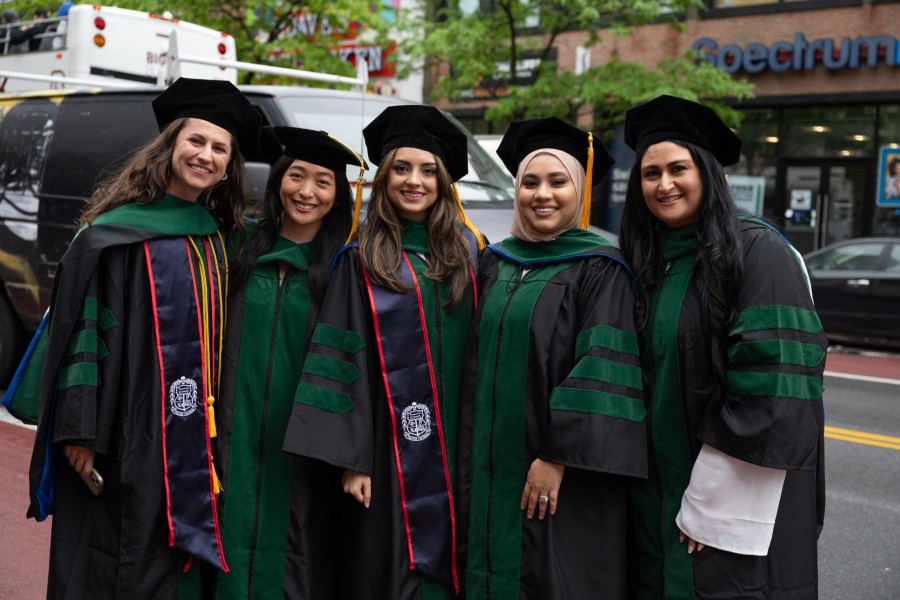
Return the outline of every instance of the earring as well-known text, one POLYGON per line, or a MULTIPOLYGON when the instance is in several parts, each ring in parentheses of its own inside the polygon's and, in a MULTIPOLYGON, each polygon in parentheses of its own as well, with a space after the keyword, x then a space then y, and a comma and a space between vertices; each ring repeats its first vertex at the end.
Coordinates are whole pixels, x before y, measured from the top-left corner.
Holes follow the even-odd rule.
POLYGON ((222 178, 222 181, 224 181, 228 179, 228 175, 226 172, 222 178))

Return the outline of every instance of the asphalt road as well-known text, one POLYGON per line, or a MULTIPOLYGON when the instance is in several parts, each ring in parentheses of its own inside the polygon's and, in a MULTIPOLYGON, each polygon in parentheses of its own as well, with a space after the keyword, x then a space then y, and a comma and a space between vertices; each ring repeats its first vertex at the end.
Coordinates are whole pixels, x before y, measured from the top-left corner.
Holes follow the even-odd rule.
POLYGON ((826 481, 827 491, 825 527, 819 541, 820 597, 829 600, 895 600, 900 597, 900 461, 900 382, 888 383, 826 376, 826 481))
MULTIPOLYGON (((826 452, 827 502, 825 527, 819 542, 820 598, 824 600, 895 600, 900 598, 900 416, 900 355, 829 353, 826 374, 826 452)), ((50 522, 38 524, 23 517, 27 502, 27 469, 34 434, 32 430, 0 421, 0 448, 4 452, 0 464, 0 566, 0 599, 27 600, 44 598, 48 564, 50 522)))

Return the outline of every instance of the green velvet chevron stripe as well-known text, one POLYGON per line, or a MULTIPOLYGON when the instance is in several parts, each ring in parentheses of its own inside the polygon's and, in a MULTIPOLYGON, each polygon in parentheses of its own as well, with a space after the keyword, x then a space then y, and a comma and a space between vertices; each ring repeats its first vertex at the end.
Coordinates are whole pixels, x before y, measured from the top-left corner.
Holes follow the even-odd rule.
POLYGON ((551 409, 604 415, 636 422, 642 421, 646 415, 646 410, 641 400, 605 392, 565 387, 556 387, 551 394, 550 403, 551 409))
POLYGON ((746 332, 770 329, 790 329, 815 334, 821 332, 821 324, 818 317, 814 311, 809 310, 794 306, 778 305, 760 306, 747 308, 737 315, 728 334, 735 335, 746 332))
POLYGON ((638 366, 627 365, 597 357, 585 356, 578 363, 572 371, 569 377, 599 381, 630 388, 639 391, 643 390, 641 370, 638 366))
POLYGON ((625 332, 609 326, 598 325, 579 334, 576 340, 576 358, 580 358, 589 352, 591 347, 601 347, 626 354, 637 356, 639 352, 637 337, 633 332, 625 332))
POLYGON ((348 394, 321 386, 301 381, 298 386, 294 399, 294 402, 336 413, 345 414, 351 411, 355 406, 348 394))
POLYGON ((786 340, 776 340, 745 342, 740 342, 729 347, 728 352, 729 363, 738 364, 784 364, 799 365, 810 368, 818 366, 821 362, 825 355, 825 350, 818 345, 786 340))
POLYGON ((736 395, 746 396, 791 398, 805 400, 818 400, 823 394, 823 384, 820 378, 812 376, 765 372, 728 371, 727 375, 730 392, 736 395))
POLYGON ((365 344, 361 337, 356 333, 351 331, 325 324, 320 323, 316 325, 312 338, 312 343, 317 344, 343 351, 349 354, 354 354, 365 348, 365 344))
POLYGON ((87 329, 76 332, 71 338, 66 351, 66 356, 71 356, 81 353, 92 353, 96 355, 97 360, 102 360, 109 356, 108 350, 104 342, 93 329, 87 329))
POLYGON ((81 320, 90 320, 97 321, 101 329, 105 331, 117 325, 117 321, 112 311, 105 307, 100 307, 96 298, 92 297, 85 297, 82 308, 82 312, 80 316, 81 320))
POLYGON ((69 365, 61 370, 59 381, 59 388, 64 389, 84 385, 88 385, 96 387, 100 384, 97 364, 93 362, 81 362, 69 365))
POLYGON ((307 374, 314 375, 348 385, 356 381, 360 378, 360 374, 355 365, 345 361, 315 353, 309 352, 303 366, 303 372, 307 374))

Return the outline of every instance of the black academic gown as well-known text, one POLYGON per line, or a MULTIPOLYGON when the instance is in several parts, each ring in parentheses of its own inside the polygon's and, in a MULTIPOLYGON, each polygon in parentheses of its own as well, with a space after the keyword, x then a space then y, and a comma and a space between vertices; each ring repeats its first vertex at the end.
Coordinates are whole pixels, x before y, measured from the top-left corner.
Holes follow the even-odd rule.
POLYGON ((42 365, 37 395, 35 382, 24 381, 19 393, 32 395, 40 406, 40 417, 31 467, 31 504, 27 514, 40 520, 53 514, 47 598, 123 599, 128 600, 201 597, 201 569, 195 564, 187 574, 181 571, 190 557, 169 547, 166 496, 163 476, 161 410, 161 386, 147 266, 142 241, 191 234, 202 244, 200 236, 215 234, 217 223, 202 207, 168 196, 159 202, 143 206, 129 205, 106 213, 78 234, 61 260, 52 297, 45 353, 34 357, 42 365), (95 497, 67 462, 62 448, 72 443, 96 451, 94 465, 105 481, 103 492, 95 497))
POLYGON ((646 391, 648 407, 650 478, 631 489, 631 531, 630 596, 641 599, 715 597, 815 599, 817 595, 816 541, 824 520, 824 414, 821 393, 827 341, 812 302, 799 257, 773 228, 752 218, 739 225, 744 254, 743 274, 733 305, 735 317, 728 326, 725 362, 729 389, 721 390, 712 369, 709 333, 702 327, 699 289, 693 274, 695 227, 662 231, 660 245, 667 268, 663 284, 654 292, 651 320, 644 337, 642 357, 650 386, 646 391), (692 466, 704 443, 744 462, 787 471, 768 556, 744 556, 710 548, 688 555, 685 545, 679 543, 675 518, 690 478, 692 466))
MULTIPOLYGON (((284 450, 335 468, 333 479, 320 483, 340 490, 340 477, 345 467, 372 476, 372 498, 370 508, 365 508, 349 495, 340 492, 335 509, 335 527, 332 540, 337 546, 336 600, 427 600, 452 598, 453 593, 446 585, 411 569, 389 411, 378 353, 379 344, 404 344, 404 331, 382 331, 380 339, 375 334, 369 296, 357 252, 349 248, 339 255, 312 337, 287 430, 284 450)), ((466 333, 474 301, 472 288, 467 289, 461 304, 452 310, 441 303, 447 296, 447 283, 425 278, 427 242, 424 226, 405 222, 402 244, 417 275, 422 301, 422 317, 426 323, 447 451, 447 476, 454 485, 456 480, 456 418, 460 377, 466 333)), ((321 547, 324 541, 313 536, 312 546, 321 547)))
POLYGON ((630 276, 619 251, 598 235, 573 229, 551 242, 529 243, 510 238, 484 251, 480 263, 479 293, 482 300, 470 327, 460 414, 460 550, 466 562, 466 595, 471 600, 622 598, 625 592, 625 483, 646 475, 644 410, 630 276), (530 464, 538 458, 565 466, 555 515, 529 520, 519 506, 530 464))

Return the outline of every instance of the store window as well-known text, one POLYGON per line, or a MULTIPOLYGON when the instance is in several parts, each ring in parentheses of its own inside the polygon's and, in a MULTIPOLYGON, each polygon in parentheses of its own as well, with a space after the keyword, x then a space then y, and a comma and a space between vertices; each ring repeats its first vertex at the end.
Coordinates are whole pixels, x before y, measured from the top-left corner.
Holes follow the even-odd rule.
MULTIPOLYGON (((900 105, 883 105, 879 108, 878 131, 878 138, 876 147, 880 156, 882 148, 896 148, 900 152, 900 105)), ((872 226, 872 236, 900 236, 900 206, 886 206, 876 205, 874 210, 872 226)), ((881 165, 883 169, 887 165, 881 165)))
POLYGON ((875 142, 874 138, 877 110, 876 106, 839 106, 786 108, 783 112, 782 139, 782 157, 812 157, 816 156, 839 157, 870 157, 874 154, 875 142))
POLYGON ((744 111, 744 118, 740 128, 737 132, 742 141, 742 148, 740 162, 726 169, 734 196, 737 188, 756 195, 759 189, 763 189, 763 203, 758 209, 744 208, 748 212, 754 212, 769 216, 773 216, 772 207, 775 203, 776 185, 779 111, 775 109, 750 109, 744 111), (736 188, 736 183, 742 187, 736 188))

